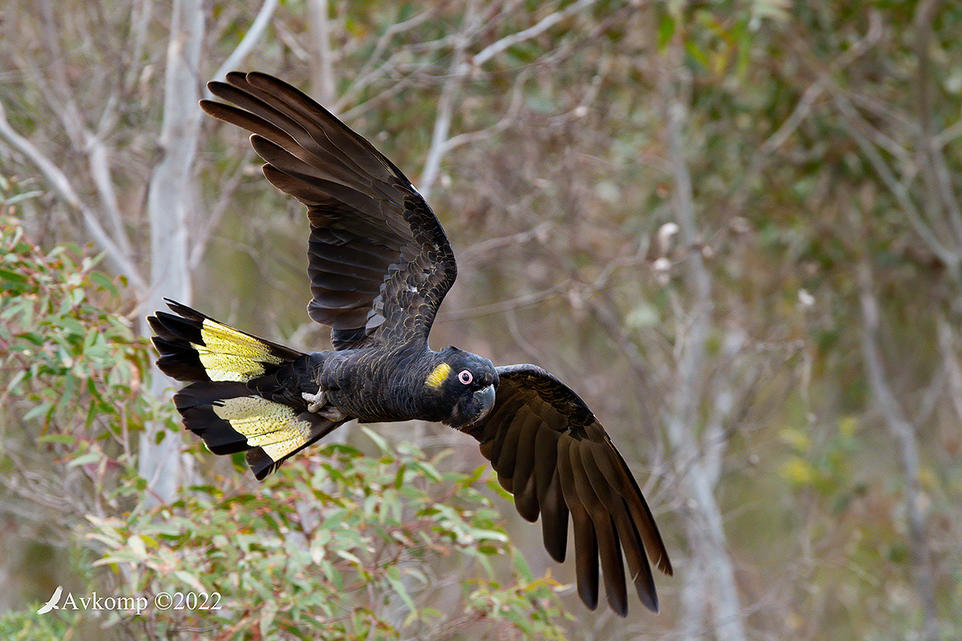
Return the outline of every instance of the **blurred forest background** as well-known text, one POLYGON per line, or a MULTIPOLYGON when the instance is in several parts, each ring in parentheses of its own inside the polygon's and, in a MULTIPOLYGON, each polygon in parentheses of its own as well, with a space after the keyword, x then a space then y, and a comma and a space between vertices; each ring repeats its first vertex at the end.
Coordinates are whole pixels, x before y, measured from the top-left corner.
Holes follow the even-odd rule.
POLYGON ((740 2, 463 0, 401 3, 382 1, 15 0, 0 10, 0 183, 2 203, 0 396, 0 632, 12 639, 476 638, 934 640, 962 639, 962 5, 952 2, 744 0, 740 2), (308 321, 304 212, 267 185, 242 133, 201 116, 204 82, 235 68, 271 72, 305 89, 375 144, 410 176, 439 214, 458 256, 461 275, 434 328, 433 347, 455 344, 502 363, 537 362, 573 385, 608 428, 649 497, 677 569, 674 578, 656 577, 663 610, 656 617, 634 602, 628 619, 585 610, 573 592, 571 567, 551 563, 534 528, 491 488, 475 442, 438 425, 344 427, 338 443, 297 458, 261 489, 238 461, 220 460, 182 432, 170 409, 171 381, 151 373, 143 317, 171 296, 248 331, 311 351, 328 347, 328 331, 308 321), (59 583, 78 594, 151 594, 163 590, 219 590, 225 610, 34 614, 59 583))

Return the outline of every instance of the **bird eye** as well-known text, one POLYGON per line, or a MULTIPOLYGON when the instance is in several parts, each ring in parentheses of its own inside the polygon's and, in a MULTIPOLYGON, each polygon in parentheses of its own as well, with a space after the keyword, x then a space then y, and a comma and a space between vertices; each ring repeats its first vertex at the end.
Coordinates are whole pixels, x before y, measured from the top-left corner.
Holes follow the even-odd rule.
POLYGON ((473 374, 468 370, 462 370, 458 375, 458 379, 462 384, 467 385, 473 382, 473 374))

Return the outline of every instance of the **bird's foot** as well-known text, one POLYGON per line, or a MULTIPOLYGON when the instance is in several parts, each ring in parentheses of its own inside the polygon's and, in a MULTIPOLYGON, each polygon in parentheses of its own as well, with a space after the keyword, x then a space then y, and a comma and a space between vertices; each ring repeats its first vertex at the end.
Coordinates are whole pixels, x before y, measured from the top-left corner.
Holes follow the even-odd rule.
POLYGON ((319 413, 320 411, 326 403, 326 398, 323 389, 319 388, 316 394, 312 394, 305 392, 302 393, 302 398, 308 402, 308 411, 312 413, 319 413))
POLYGON ((308 402, 308 411, 317 414, 322 417, 332 421, 340 421, 346 418, 345 414, 332 405, 328 404, 325 393, 320 387, 317 393, 313 394, 302 392, 302 398, 308 402))
POLYGON ((320 410, 317 414, 331 421, 336 422, 341 421, 346 419, 348 416, 330 404, 320 410))

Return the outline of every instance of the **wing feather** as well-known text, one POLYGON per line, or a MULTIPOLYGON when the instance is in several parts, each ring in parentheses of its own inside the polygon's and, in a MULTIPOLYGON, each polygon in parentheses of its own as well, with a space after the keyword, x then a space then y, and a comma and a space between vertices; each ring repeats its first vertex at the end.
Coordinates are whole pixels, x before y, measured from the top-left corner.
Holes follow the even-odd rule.
POLYGON ((512 482, 516 507, 521 516, 531 522, 537 521, 540 511, 536 490, 536 478, 533 473, 536 454, 536 444, 537 434, 542 423, 541 418, 533 412, 529 411, 528 415, 521 421, 518 430, 519 434, 512 482))
POLYGON ((592 610, 596 609, 598 601, 599 581, 598 554, 598 544, 593 522, 577 490, 577 475, 571 462, 570 451, 574 441, 567 435, 563 435, 559 442, 558 457, 557 463, 564 497, 572 518, 574 535, 577 589, 582 601, 592 610))
POLYGON ((528 520, 542 519, 544 545, 554 560, 564 561, 569 514, 573 525, 576 574, 579 595, 589 608, 596 608, 599 594, 599 561, 609 606, 623 617, 627 611, 626 569, 642 604, 657 612, 658 602, 649 559, 665 574, 673 573, 665 547, 644 497, 625 462, 598 421, 577 394, 546 371, 530 364, 498 368, 499 382, 495 406, 486 418, 466 430, 481 442, 481 453, 490 460, 503 487, 514 494, 517 511, 528 520))
POLYGON ((584 464, 584 442, 576 441, 569 448, 572 469, 579 471, 574 474, 575 490, 594 524, 597 539, 602 571, 609 605, 615 612, 622 616, 627 615, 626 589, 620 542, 612 524, 610 509, 593 489, 584 464))
POLYGON ((566 554, 569 511, 564 501, 557 465, 559 434, 553 430, 539 429, 536 436, 535 453, 535 473, 539 507, 541 512, 544 546, 555 561, 563 562, 566 554))
MULTIPOLYGON (((515 464, 517 460, 518 446, 524 422, 530 417, 531 413, 528 408, 523 407, 519 409, 518 420, 514 420, 508 425, 504 439, 499 449, 498 458, 494 461, 495 467, 499 474, 513 481, 515 464)), ((506 486, 507 491, 513 491, 506 486)))
POLYGON ((251 131, 251 145, 264 162, 263 172, 272 185, 307 205, 311 231, 308 252, 312 299, 307 309, 312 319, 332 327, 332 340, 336 349, 357 347, 372 342, 392 343, 426 340, 440 304, 456 278, 456 265, 451 247, 434 213, 400 170, 368 142, 299 90, 267 74, 230 72, 225 81, 208 83, 211 92, 234 106, 205 100, 200 104, 208 114, 251 131))
POLYGON ((620 540, 629 543, 622 546, 628 565, 629 575, 635 585, 639 599, 651 610, 657 611, 658 607, 657 598, 651 568, 643 555, 644 545, 637 527, 632 520, 628 506, 622 496, 615 491, 616 484, 603 471, 598 461, 608 461, 609 453, 593 442, 582 450, 582 461, 593 490, 604 505, 608 506, 620 540))

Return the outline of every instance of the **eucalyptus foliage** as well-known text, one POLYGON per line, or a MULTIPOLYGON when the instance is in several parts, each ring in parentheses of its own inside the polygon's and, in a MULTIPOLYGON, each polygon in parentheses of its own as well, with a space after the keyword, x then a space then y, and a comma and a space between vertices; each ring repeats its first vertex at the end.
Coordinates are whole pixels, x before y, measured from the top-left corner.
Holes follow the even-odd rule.
MULTIPOLYGON (((31 243, 10 207, 0 222, 0 364, 3 387, 1 465, 14 501, 33 514, 51 552, 70 560, 48 583, 65 585, 65 594, 144 597, 149 605, 142 611, 70 608, 35 615, 43 600, 0 618, 0 637, 42 639, 112 635, 116 638, 317 639, 457 638, 470 629, 474 637, 520 634, 532 638, 563 638, 555 581, 533 575, 506 535, 489 497, 495 492, 480 467, 471 474, 444 472, 446 451, 430 456, 411 443, 392 444, 366 427, 358 445, 334 444, 320 447, 290 463, 263 486, 250 481, 240 459, 233 468, 198 472, 203 483, 183 489, 175 502, 148 509, 145 499, 146 480, 137 476, 135 438, 148 421, 161 421, 178 431, 170 405, 145 396, 152 348, 132 331, 130 308, 122 281, 96 271, 97 259, 76 246, 62 245, 46 251, 31 243), (51 474, 31 463, 39 458, 58 461, 51 474), (59 515, 58 523, 41 523, 59 515)), ((210 460, 196 443, 187 448, 199 467, 210 460)))

